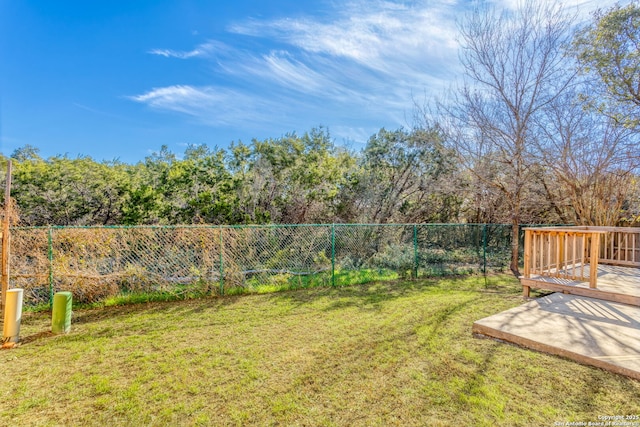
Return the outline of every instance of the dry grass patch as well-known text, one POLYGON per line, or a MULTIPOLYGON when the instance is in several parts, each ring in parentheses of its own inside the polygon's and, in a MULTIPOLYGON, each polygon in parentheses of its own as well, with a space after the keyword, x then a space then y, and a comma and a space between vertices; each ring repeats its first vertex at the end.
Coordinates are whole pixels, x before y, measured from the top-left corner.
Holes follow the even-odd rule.
POLYGON ((50 336, 48 313, 28 314, 23 320, 23 344, 16 349, 0 352, 0 360, 5 368, 5 384, 0 391, 0 424, 29 425, 384 425, 552 425, 556 421, 596 421, 598 415, 640 413, 640 383, 574 362, 471 336, 472 321, 522 303, 517 282, 509 277, 493 277, 488 284, 480 277, 367 284, 343 288, 291 291, 273 294, 133 305, 75 312, 70 335, 50 336))

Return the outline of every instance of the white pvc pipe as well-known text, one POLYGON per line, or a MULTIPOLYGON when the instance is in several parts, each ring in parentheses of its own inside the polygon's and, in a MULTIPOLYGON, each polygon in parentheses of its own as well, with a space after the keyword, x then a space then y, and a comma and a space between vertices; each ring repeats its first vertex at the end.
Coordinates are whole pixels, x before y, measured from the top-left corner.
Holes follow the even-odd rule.
POLYGON ((19 340, 21 317, 22 313, 23 295, 23 289, 9 289, 6 294, 6 299, 4 317, 4 323, 3 336, 5 342, 18 342, 19 340))

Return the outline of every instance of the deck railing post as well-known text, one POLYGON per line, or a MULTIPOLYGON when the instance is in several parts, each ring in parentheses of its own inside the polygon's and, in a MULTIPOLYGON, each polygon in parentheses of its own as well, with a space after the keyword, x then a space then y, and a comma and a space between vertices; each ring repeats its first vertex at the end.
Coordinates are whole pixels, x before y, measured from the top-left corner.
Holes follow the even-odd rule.
POLYGON ((561 234, 562 233, 558 232, 557 233, 553 233, 553 237, 555 237, 553 247, 555 250, 553 254, 555 259, 553 264, 556 268, 556 272, 555 277, 560 277, 560 238, 561 234))
MULTIPOLYGON (((531 243, 532 230, 525 230, 524 245, 524 278, 530 278, 531 271, 530 267, 531 253, 531 243)), ((527 284, 523 284, 523 298, 529 298, 530 294, 530 288, 527 284)))
POLYGON ((558 250, 558 254, 560 258, 558 261, 558 268, 565 277, 567 273, 565 269, 567 260, 567 255, 565 251, 565 245, 567 237, 567 234, 564 230, 560 235, 560 239, 558 242, 559 247, 558 250))
POLYGON ((524 278, 530 278, 531 274, 531 249, 532 251, 531 244, 531 236, 532 230, 525 230, 524 245, 524 278))
POLYGON ((598 261, 599 255, 599 251, 600 235, 597 233, 591 233, 590 263, 590 268, 589 287, 593 289, 597 287, 598 261))
POLYGON ((532 229, 530 232, 530 241, 529 248, 530 246, 529 259, 530 259, 529 264, 529 277, 537 272, 538 261, 539 257, 539 244, 540 238, 539 233, 535 232, 532 229))

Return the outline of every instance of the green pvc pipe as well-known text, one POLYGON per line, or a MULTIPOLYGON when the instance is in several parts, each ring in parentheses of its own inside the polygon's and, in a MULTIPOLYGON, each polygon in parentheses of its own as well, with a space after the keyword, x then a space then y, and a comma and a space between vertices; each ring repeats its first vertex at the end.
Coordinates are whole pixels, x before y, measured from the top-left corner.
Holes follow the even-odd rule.
POLYGON ((70 331, 72 310, 72 292, 59 292, 54 295, 53 301, 52 320, 52 333, 59 334, 67 333, 70 331))

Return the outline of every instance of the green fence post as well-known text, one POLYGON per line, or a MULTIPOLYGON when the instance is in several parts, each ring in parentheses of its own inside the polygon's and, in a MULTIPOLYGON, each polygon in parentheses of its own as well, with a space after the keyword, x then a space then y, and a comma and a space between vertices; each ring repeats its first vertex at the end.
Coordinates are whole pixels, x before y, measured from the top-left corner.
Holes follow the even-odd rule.
POLYGON ((415 223, 413 226, 413 233, 414 255, 414 279, 417 279, 418 275, 419 262, 418 257, 418 247, 417 230, 417 226, 415 223))
POLYGON ((483 273, 486 277, 486 260, 487 240, 487 225, 486 222, 483 226, 483 273))
POLYGON ((220 262, 219 272, 220 276, 220 296, 224 295, 224 264, 223 253, 224 249, 223 242, 223 236, 222 227, 220 224, 219 229, 219 248, 220 256, 219 254, 220 262))
POLYGON ((335 277, 335 224, 331 224, 331 258, 332 280, 332 286, 336 286, 335 277))
POLYGON ((53 305, 54 289, 53 264, 53 251, 52 244, 53 240, 52 235, 52 227, 48 227, 48 250, 49 272, 49 294, 50 292, 49 305, 51 309, 53 305))

